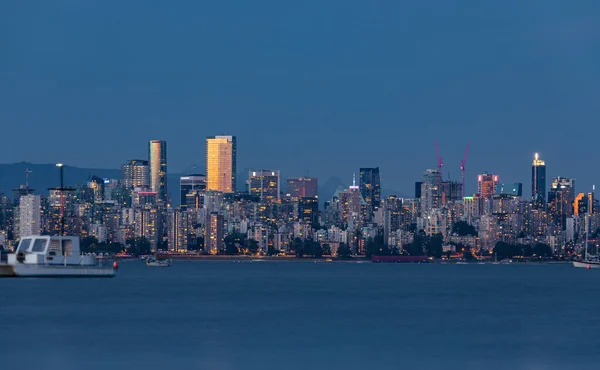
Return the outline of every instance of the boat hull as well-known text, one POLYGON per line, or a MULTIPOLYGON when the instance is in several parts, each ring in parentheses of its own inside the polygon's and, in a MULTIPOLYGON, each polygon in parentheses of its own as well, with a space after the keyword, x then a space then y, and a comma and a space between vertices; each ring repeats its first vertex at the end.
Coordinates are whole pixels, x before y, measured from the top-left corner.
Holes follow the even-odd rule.
POLYGON ((591 269, 594 268, 600 268, 600 263, 598 262, 593 262, 587 261, 589 262, 581 261, 573 261, 573 263, 574 267, 581 268, 591 269))
POLYGON ((115 277, 115 270, 113 267, 85 266, 59 266, 19 264, 13 265, 7 264, 9 265, 0 265, 0 277, 47 277, 51 278, 66 277, 115 277))

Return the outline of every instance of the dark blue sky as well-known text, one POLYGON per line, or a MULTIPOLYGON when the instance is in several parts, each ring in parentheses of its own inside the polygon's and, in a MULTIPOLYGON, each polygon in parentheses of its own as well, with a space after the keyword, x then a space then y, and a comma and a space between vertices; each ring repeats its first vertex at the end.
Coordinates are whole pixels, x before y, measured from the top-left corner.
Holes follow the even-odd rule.
POLYGON ((78 166, 117 168, 125 159, 146 156, 148 139, 167 139, 170 172, 179 172, 195 163, 204 168, 204 136, 225 133, 238 136, 238 168, 280 168, 285 176, 311 174, 325 180, 335 174, 350 182, 352 172, 363 166, 381 166, 383 187, 410 192, 424 169, 437 165, 433 141, 437 138, 447 173, 458 180, 465 143, 472 142, 467 167, 470 191, 474 191, 477 171, 496 171, 504 182, 522 181, 529 194, 532 154, 538 150, 547 163, 549 178, 559 175, 578 179, 578 190, 587 190, 593 182, 600 184, 597 168, 600 102, 600 4, 596 1, 460 1, 355 1, 140 1, 74 0, 36 1, 5 0, 0 3, 0 115, 1 129, 0 162, 63 162, 78 166))

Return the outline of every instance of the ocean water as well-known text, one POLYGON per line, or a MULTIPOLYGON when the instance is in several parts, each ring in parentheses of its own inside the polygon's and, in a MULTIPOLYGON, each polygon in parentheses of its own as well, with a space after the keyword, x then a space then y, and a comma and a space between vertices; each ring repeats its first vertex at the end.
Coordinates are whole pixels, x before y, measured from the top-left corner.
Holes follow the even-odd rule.
POLYGON ((139 261, 122 262, 117 277, 112 279, 0 279, 0 369, 401 369, 600 369, 600 271, 576 269, 568 265, 477 265, 266 262, 176 262, 169 268, 149 268, 139 261))

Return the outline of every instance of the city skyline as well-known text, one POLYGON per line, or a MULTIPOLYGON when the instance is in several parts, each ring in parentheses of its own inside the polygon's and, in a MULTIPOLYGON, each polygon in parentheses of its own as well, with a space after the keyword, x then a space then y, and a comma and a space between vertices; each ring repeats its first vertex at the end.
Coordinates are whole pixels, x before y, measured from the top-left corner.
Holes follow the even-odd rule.
POLYGON ((470 176, 487 171, 499 174, 502 182, 528 182, 530 168, 514 164, 530 162, 531 153, 539 152, 549 165, 547 175, 577 178, 579 188, 589 188, 600 180, 586 168, 595 155, 599 108, 594 104, 600 73, 594 61, 598 53, 591 21, 600 14, 600 6, 569 5, 567 15, 556 0, 540 3, 505 2, 501 4, 480 4, 472 13, 457 12, 454 5, 439 0, 429 5, 440 10, 440 15, 425 11, 422 4, 344 2, 344 9, 351 17, 338 17, 340 9, 332 4, 319 4, 317 25, 304 22, 315 15, 314 3, 297 4, 294 12, 287 12, 275 4, 263 13, 240 1, 231 7, 220 3, 170 6, 151 3, 143 8, 144 17, 125 17, 140 10, 133 4, 86 6, 81 4, 42 2, 34 19, 24 3, 3 9, 2 16, 9 20, 5 39, 0 40, 7 56, 0 61, 0 95, 4 108, 0 113, 4 137, 20 138, 24 127, 29 128, 28 146, 5 145, 0 147, 0 162, 67 163, 79 167, 118 168, 125 159, 144 157, 137 143, 159 138, 170 143, 168 164, 173 173, 180 173, 193 164, 203 167, 206 134, 235 133, 240 139, 238 173, 254 168, 282 169, 284 176, 312 175, 326 181, 330 174, 346 181, 357 168, 380 166, 384 187, 411 193, 413 178, 437 162, 432 142, 437 139, 444 162, 444 177, 460 178, 460 164, 467 142, 472 142, 466 168, 470 176), (98 128, 93 135, 82 135, 82 128, 98 128), (577 141, 576 149, 560 149, 561 139, 566 146, 577 141), (48 150, 47 142, 69 142, 48 150), (203 48, 189 48, 200 41, 203 48), (165 19, 163 13, 179 15, 165 19))

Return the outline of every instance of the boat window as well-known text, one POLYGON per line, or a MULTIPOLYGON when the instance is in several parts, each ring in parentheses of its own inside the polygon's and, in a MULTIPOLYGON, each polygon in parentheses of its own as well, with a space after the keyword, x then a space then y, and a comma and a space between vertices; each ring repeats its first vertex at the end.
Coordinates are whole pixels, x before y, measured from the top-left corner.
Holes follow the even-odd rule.
POLYGON ((18 253, 20 252, 25 253, 29 247, 31 243, 31 239, 22 239, 19 245, 17 252, 18 253))
POLYGON ((61 244, 59 239, 51 239, 50 243, 49 252, 50 253, 54 252, 54 255, 62 255, 61 244))
POLYGON ((47 241, 46 239, 36 239, 31 250, 33 252, 44 252, 46 247, 47 241))
POLYGON ((72 240, 68 239, 63 239, 62 242, 62 255, 67 256, 71 256, 72 254, 72 240))

